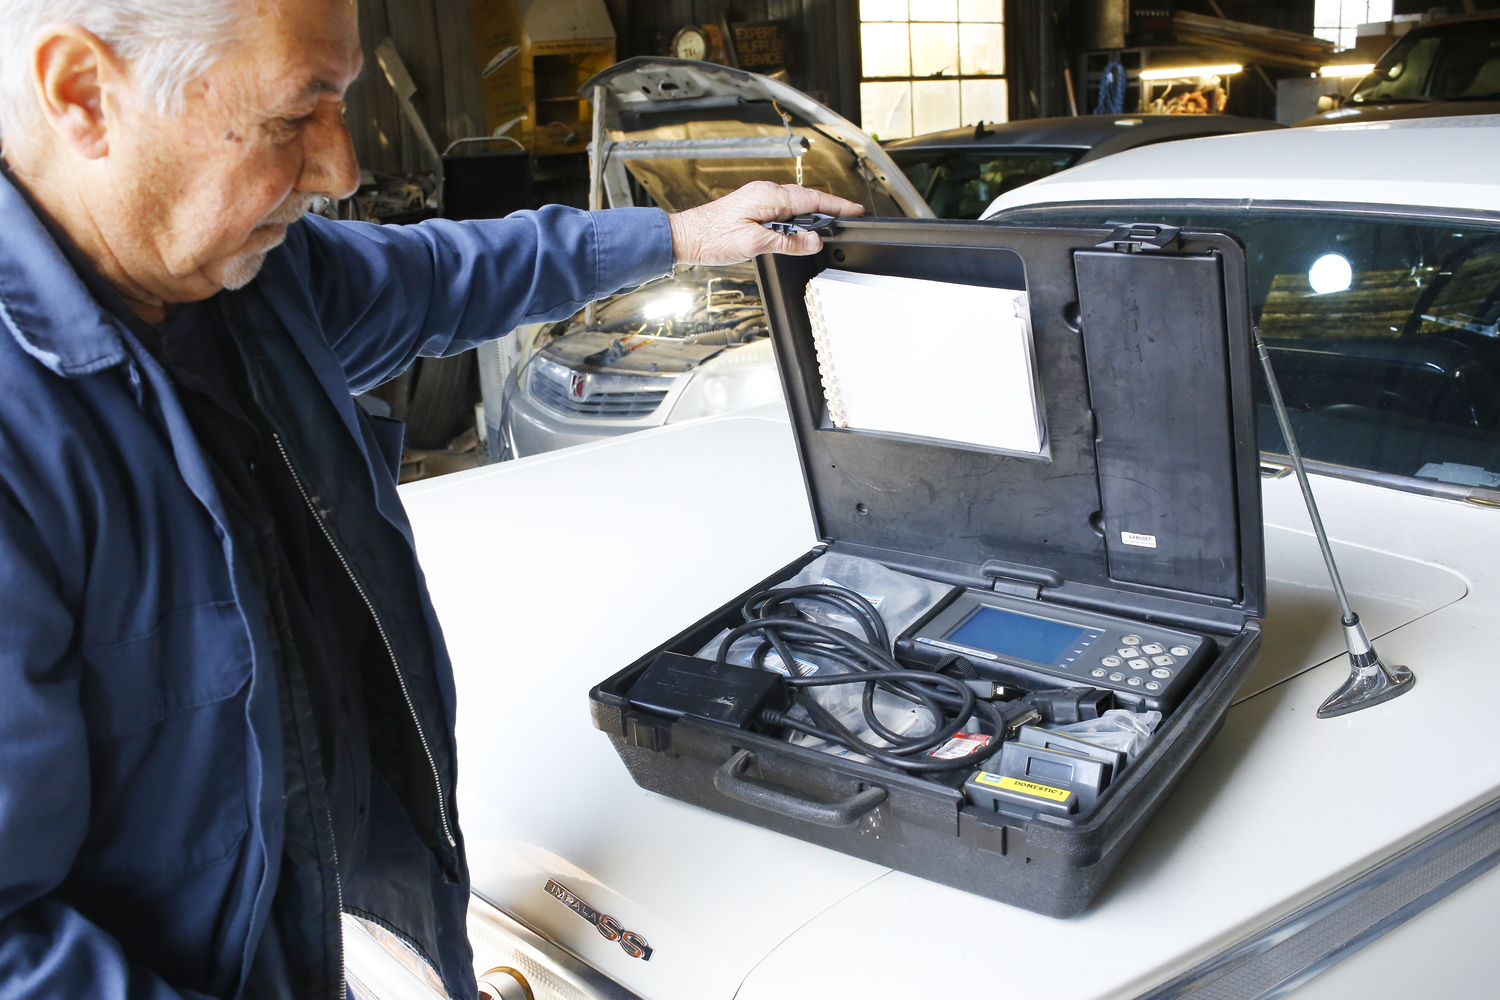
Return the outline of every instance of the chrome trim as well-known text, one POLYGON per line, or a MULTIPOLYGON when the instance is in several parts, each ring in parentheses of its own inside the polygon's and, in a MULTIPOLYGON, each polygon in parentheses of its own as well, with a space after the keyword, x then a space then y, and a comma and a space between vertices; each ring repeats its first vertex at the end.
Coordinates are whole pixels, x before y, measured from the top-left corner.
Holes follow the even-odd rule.
POLYGON ((1290 992, 1491 869, 1500 863, 1500 801, 1492 801, 1451 825, 1362 874, 1308 906, 1156 988, 1139 995, 1135 1000, 1273 1000, 1290 992))
POLYGON ((533 953, 531 957, 583 995, 604 1000, 646 1000, 608 977, 572 953, 543 935, 515 915, 478 892, 471 890, 471 896, 489 910, 483 916, 499 925, 501 930, 533 953))

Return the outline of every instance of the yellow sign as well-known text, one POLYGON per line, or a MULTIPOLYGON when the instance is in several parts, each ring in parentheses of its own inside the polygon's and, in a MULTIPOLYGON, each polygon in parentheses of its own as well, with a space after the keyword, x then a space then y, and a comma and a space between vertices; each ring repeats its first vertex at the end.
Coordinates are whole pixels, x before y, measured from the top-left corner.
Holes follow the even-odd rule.
POLYGON ((1060 803, 1066 803, 1073 794, 1070 790, 1060 789, 1013 777, 982 772, 973 779, 976 783, 988 785, 1017 793, 1046 799, 1060 803))

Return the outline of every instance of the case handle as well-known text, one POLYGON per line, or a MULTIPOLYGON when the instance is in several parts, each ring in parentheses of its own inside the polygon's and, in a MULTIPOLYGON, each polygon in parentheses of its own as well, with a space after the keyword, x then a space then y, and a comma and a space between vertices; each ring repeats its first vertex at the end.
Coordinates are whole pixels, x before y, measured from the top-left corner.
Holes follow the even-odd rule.
POLYGON ((798 820, 828 827, 847 827, 884 802, 888 796, 886 789, 876 786, 833 802, 810 799, 777 789, 757 780, 745 777, 744 771, 757 760, 753 752, 741 748, 715 772, 714 787, 727 797, 798 820))

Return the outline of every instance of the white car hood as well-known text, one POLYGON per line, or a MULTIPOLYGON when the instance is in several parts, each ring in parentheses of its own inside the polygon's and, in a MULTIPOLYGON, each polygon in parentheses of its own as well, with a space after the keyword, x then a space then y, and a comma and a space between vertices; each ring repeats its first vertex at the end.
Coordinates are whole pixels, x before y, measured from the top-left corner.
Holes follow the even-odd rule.
MULTIPOLYGON (((1312 710, 1345 671, 1332 600, 1291 479, 1266 482, 1270 605, 1265 652, 1219 740, 1143 839, 1103 897, 1079 919, 1057 921, 945 888, 646 792, 634 785, 605 736, 590 725, 588 688, 806 550, 815 541, 790 430, 779 406, 669 427, 403 487, 402 493, 455 665, 458 686, 459 806, 476 891, 621 983, 651 1000, 855 995, 907 976, 897 995, 925 995, 915 984, 984 939, 1014 934, 1039 951, 1034 977, 1051 998, 1115 996, 1123 984, 1156 980, 1292 899, 1299 899, 1432 817, 1397 813, 1349 838, 1340 824, 1302 822, 1309 844, 1296 865, 1224 865, 1222 837, 1264 837, 1239 810, 1209 809, 1224 786, 1252 782, 1245 799, 1265 798, 1264 769, 1285 769, 1303 785, 1338 747, 1394 737, 1424 715, 1424 693, 1438 686, 1429 668, 1413 695, 1338 722, 1311 722, 1312 710), (543 889, 550 878, 650 942, 650 962, 634 959, 543 889), (1070 964, 1060 957, 1082 941, 1132 940, 1153 919, 1161 923, 1147 944, 1114 944, 1111 962, 1070 964), (1242 884, 1196 916, 1162 914, 1156 898, 1203 910, 1197 882, 1212 872, 1242 884), (924 957, 906 970, 883 968, 891 923, 902 925, 903 952, 924 957), (1299 706, 1289 719, 1273 711, 1286 698, 1299 706), (1332 662, 1288 684, 1273 685, 1331 658, 1332 662), (1286 760, 1284 745, 1314 757, 1286 760)), ((1347 576, 1376 638, 1460 600, 1469 583, 1440 564, 1376 546, 1336 542, 1347 576)), ((1451 535, 1453 520, 1482 520, 1495 514, 1452 502, 1318 478, 1333 535, 1390 539, 1397 526, 1425 516, 1451 535)), ((1381 649, 1421 661, 1421 651, 1388 637, 1381 649)))

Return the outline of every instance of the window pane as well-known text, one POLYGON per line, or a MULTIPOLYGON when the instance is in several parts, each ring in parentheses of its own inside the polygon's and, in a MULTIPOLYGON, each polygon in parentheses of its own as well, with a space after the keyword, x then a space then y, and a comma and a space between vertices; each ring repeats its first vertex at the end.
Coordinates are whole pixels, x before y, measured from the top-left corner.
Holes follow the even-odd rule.
MULTIPOLYGON (((1260 216, 1247 212, 1194 212, 1123 206, 1100 213, 1064 208, 1005 212, 1005 221, 1055 225, 1156 221, 1183 227, 1233 230, 1246 244, 1252 310, 1268 346, 1302 451, 1310 459, 1377 472, 1500 490, 1500 231, 1463 223, 1389 220, 1333 212, 1260 216)), ((1257 385, 1261 449, 1286 454, 1264 384, 1257 385)))
POLYGON ((861 127, 867 132, 880 139, 908 138, 913 135, 911 121, 911 84, 904 82, 879 82, 875 83, 862 83, 860 87, 861 105, 861 127))
POLYGON ((991 22, 998 23, 1003 21, 1003 0, 959 0, 959 20, 966 22, 991 22))
POLYGON ((998 24, 962 24, 960 28, 960 74, 967 76, 1003 75, 1004 71, 1003 27, 998 24))
POLYGON ((902 77, 911 75, 911 64, 909 54, 908 27, 905 23, 874 23, 861 25, 862 61, 862 71, 864 77, 902 77))
POLYGON ((959 72, 958 43, 958 25, 954 23, 912 23, 910 27, 911 39, 911 75, 915 77, 948 76, 957 76, 959 72))
POLYGON ((959 81, 917 81, 912 84, 912 128, 915 135, 955 128, 961 125, 959 101, 959 81))
POLYGON ((862 21, 904 21, 908 19, 908 7, 907 0, 860 0, 859 10, 862 21))
POLYGON ((916 21, 945 21, 952 22, 957 21, 958 0, 915 0, 911 5, 911 20, 916 21))
POLYGON ((977 219, 995 198, 1013 189, 1069 167, 1081 154, 1075 150, 1030 150, 1019 152, 1003 152, 948 147, 892 151, 892 157, 939 218, 977 219))
POLYGON ((1003 79, 987 80, 966 80, 961 82, 961 124, 995 123, 1008 121, 1007 82, 1003 79))

